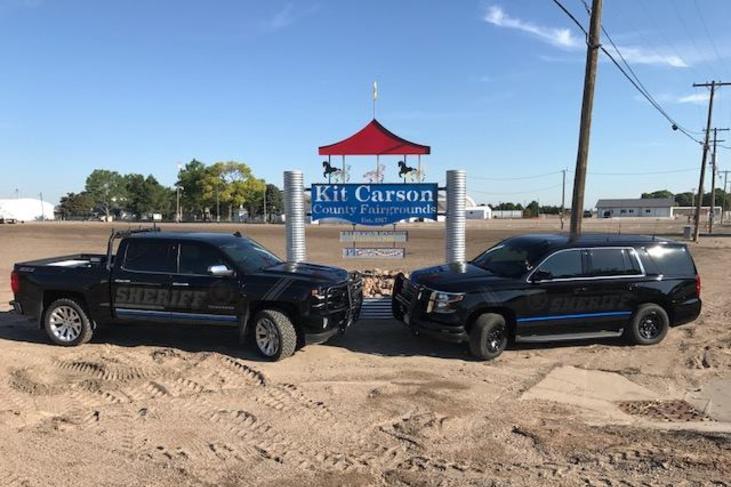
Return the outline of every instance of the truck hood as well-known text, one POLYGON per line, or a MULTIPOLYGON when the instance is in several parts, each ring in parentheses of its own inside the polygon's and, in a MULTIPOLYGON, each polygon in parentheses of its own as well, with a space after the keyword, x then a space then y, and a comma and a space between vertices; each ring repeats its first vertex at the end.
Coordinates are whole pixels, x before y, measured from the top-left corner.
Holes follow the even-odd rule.
POLYGON ((323 284, 332 284, 342 282, 348 279, 348 272, 340 268, 307 263, 300 263, 294 264, 282 263, 263 269, 260 273, 264 275, 286 276, 289 277, 306 279, 314 283, 323 284))
POLYGON ((495 285, 509 281, 508 279, 501 277, 470 263, 458 263, 456 264, 448 264, 420 269, 415 271, 410 275, 410 279, 415 283, 434 290, 449 292, 469 292, 477 290, 487 285, 495 285))

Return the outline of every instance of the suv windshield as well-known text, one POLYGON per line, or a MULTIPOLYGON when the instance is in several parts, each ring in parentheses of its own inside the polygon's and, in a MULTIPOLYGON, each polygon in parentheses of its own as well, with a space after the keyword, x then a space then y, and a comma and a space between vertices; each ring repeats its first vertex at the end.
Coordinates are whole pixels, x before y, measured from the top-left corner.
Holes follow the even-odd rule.
POLYGON ((516 278, 520 277, 533 268, 534 266, 546 252, 547 246, 544 242, 503 242, 489 249, 474 259, 471 263, 501 277, 516 278))
POLYGON ((254 272, 282 263, 278 257, 256 242, 252 240, 244 238, 238 238, 219 247, 234 263, 238 268, 246 273, 254 272))

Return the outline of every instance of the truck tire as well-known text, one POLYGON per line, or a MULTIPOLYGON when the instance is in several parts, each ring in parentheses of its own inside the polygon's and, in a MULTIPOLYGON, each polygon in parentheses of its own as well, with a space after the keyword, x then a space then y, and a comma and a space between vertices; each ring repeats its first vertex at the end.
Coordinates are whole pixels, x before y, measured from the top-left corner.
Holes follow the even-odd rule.
POLYGON ((469 339, 469 345, 472 355, 481 360, 490 360, 499 356, 506 348, 508 341, 508 334, 505 319, 502 315, 494 313, 485 313, 478 317, 473 324, 470 330, 469 339))
POLYGON ((670 321, 666 311, 660 306, 652 303, 640 305, 629 322, 624 334, 631 343, 639 345, 651 345, 656 344, 662 341, 668 332, 670 321))
POLYGON ((92 338, 93 332, 92 322, 87 315, 84 309, 76 300, 68 298, 62 298, 54 301, 44 310, 43 321, 44 328, 51 341, 57 345, 70 347, 86 343, 92 338))
POLYGON ((267 359, 273 361, 279 361, 292 355, 295 351, 297 344, 297 332, 292 322, 289 317, 280 311, 272 309, 266 309, 257 313, 254 320, 254 341, 260 354, 267 359))

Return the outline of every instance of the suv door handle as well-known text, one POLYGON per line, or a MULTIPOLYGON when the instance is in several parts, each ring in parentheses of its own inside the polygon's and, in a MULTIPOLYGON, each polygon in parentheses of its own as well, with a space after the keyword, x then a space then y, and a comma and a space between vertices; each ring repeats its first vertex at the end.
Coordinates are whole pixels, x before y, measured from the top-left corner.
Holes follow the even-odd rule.
POLYGON ((587 287, 578 287, 573 289, 573 293, 576 294, 580 294, 585 293, 590 289, 587 287))
POLYGON ((188 287, 190 283, 186 282, 172 282, 172 286, 179 287, 188 287))

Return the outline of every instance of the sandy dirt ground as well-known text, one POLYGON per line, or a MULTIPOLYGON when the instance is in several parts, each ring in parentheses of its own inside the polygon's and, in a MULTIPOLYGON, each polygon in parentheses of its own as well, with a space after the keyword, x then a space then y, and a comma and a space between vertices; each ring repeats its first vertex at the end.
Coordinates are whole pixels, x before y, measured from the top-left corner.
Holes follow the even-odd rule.
MULTIPOLYGON (((306 347, 279 364, 260 361, 251 346, 237 346, 235 329, 148 325, 100 327, 91 343, 72 349, 51 346, 38 326, 9 313, 9 273, 14 262, 83 251, 103 252, 110 224, 53 224, 0 225, 0 485, 122 485, 266 485, 317 486, 340 485, 623 485, 731 485, 731 295, 728 278, 731 261, 731 238, 710 238, 690 247, 703 277, 704 312, 696 324, 673 329, 662 344, 652 347, 631 347, 615 341, 512 347, 494 362, 472 361, 465 347, 415 337, 393 321, 360 321, 335 343, 306 347)), ((408 258, 401 262, 342 261, 337 236, 342 227, 307 227, 308 260, 354 268, 414 268, 443 260, 443 226, 426 224, 409 228, 408 258)), ((507 235, 532 231, 554 231, 557 221, 490 221, 468 225, 468 255, 473 255, 507 235)), ((680 223, 590 222, 586 229, 663 234, 681 232, 680 223)), ((216 231, 241 230, 283 255, 283 226, 205 226, 216 231)), ((194 230, 202 227, 182 224, 181 229, 194 230)))

